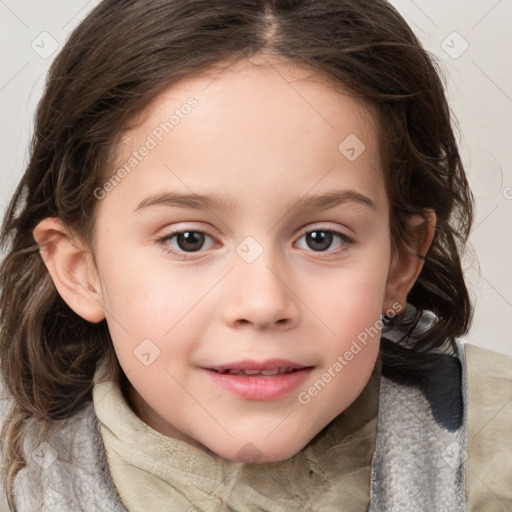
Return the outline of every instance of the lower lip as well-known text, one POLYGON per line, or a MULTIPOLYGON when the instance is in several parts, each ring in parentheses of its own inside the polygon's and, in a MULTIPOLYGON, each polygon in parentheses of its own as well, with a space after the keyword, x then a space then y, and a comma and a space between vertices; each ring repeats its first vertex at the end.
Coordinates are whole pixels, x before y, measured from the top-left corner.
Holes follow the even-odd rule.
POLYGON ((248 400, 263 401, 277 400, 289 394, 302 383, 309 375, 313 368, 305 368, 286 374, 271 376, 243 376, 239 375, 223 374, 207 369, 203 369, 218 386, 239 396, 248 400))

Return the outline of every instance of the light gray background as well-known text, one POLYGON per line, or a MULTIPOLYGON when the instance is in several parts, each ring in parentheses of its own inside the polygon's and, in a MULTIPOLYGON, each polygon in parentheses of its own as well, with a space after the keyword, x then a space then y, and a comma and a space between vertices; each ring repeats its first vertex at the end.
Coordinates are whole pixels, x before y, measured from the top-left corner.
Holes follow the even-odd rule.
MULTIPOLYGON (((477 203, 476 217, 470 241, 474 255, 469 252, 465 258, 464 266, 471 294, 476 304, 475 318, 471 331, 463 340, 504 353, 512 354, 512 228, 512 56, 512 0, 449 1, 441 0, 394 0, 393 4, 407 20, 427 49, 439 58, 448 79, 448 92, 450 103, 461 128, 460 147, 477 203)), ((41 95, 45 75, 55 53, 48 55, 54 44, 61 48, 69 33, 99 1, 95 0, 48 0, 41 2, 22 0, 0 0, 0 106, 1 110, 0 135, 2 142, 0 149, 0 206, 2 215, 27 162, 34 109, 41 95)))

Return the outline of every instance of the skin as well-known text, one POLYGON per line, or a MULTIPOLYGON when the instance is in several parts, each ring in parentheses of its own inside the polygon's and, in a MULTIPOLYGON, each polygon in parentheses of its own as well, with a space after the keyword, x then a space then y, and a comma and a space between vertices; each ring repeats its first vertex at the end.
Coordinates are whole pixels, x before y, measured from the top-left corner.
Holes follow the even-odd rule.
POLYGON ((174 84, 156 99, 123 140, 118 160, 120 167, 172 113, 192 96, 199 102, 125 178, 99 201, 94 247, 86 247, 58 218, 45 218, 33 232, 60 295, 75 312, 92 323, 106 318, 118 359, 132 386, 126 398, 136 414, 155 430, 231 460, 239 460, 239 451, 250 442, 260 451, 259 462, 284 460, 296 454, 323 428, 355 400, 368 382, 378 355, 380 336, 375 336, 308 404, 299 403, 298 396, 322 377, 364 329, 377 325, 381 315, 399 304, 403 306, 424 262, 413 253, 426 254, 434 234, 435 214, 411 217, 410 227, 416 246, 392 255, 389 222, 389 206, 381 170, 377 127, 370 109, 350 96, 332 90, 307 70, 288 63, 254 59, 239 62, 222 71, 174 84), (247 359, 263 360, 282 357, 314 368, 305 383, 285 397, 270 401, 246 400, 214 385, 200 368, 247 359), (230 210, 196 209, 157 205, 135 212, 140 202, 149 196, 167 192, 223 194, 232 204, 230 210), (373 200, 375 209, 351 200, 324 211, 290 208, 289 202, 307 196, 351 188, 373 200), (176 237, 162 242, 156 241, 173 230, 198 231, 208 234, 198 252, 176 237), (365 150, 352 162, 337 147, 352 133, 365 144, 365 150), (263 252, 249 264, 236 251, 249 235, 263 252), (329 237, 322 251, 306 233, 335 230, 353 241, 329 237), (159 356, 147 367, 133 354, 145 338, 151 340, 150 352, 159 356))

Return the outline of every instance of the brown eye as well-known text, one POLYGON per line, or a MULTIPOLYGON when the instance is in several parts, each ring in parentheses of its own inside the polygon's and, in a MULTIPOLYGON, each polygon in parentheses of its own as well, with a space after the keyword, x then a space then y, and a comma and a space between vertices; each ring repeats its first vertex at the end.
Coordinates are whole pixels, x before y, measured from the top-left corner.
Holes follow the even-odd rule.
POLYGON ((204 248, 205 241, 212 238, 211 236, 203 232, 195 230, 185 230, 181 231, 176 231, 166 235, 159 239, 158 242, 162 244, 165 251, 180 254, 192 253, 200 251, 204 248))
POLYGON ((353 243, 351 239, 339 232, 328 229, 322 229, 317 229, 305 232, 299 240, 304 239, 307 247, 315 252, 336 252, 343 249, 343 247, 353 243), (338 247, 336 247, 332 250, 328 250, 336 240, 338 243, 338 247))
POLYGON ((324 251, 328 249, 331 245, 334 238, 333 233, 326 231, 321 231, 317 230, 306 234, 306 242, 308 246, 315 250, 324 251))
POLYGON ((204 243, 205 237, 204 233, 193 231, 185 231, 187 232, 182 232, 175 235, 177 244, 180 249, 187 251, 194 252, 200 250, 200 249, 204 243))

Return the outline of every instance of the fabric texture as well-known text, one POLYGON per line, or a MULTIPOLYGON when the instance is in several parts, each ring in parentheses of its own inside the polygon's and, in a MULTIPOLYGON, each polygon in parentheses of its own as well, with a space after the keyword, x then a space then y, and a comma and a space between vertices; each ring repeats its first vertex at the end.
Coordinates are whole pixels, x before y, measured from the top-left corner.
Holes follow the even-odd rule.
POLYGON ((27 466, 20 471, 15 479, 13 488, 17 510, 23 512, 127 512, 118 498, 110 473, 93 405, 91 403, 66 422, 60 422, 60 429, 54 432, 49 440, 37 445, 33 442, 34 436, 27 437, 24 444, 27 466))
MULTIPOLYGON (((96 382, 93 401, 68 420, 60 422, 48 441, 36 447, 33 434, 24 441, 27 464, 16 476, 13 489, 18 512, 107 512, 234 511, 329 511, 410 512, 426 511, 511 512, 512 502, 512 357, 453 340, 429 354, 431 365, 423 372, 397 372, 384 365, 376 367, 368 384, 355 402, 289 461, 263 464, 235 463, 211 456, 187 443, 162 436, 137 418, 118 389, 96 382), (162 508, 156 509, 156 496, 167 496, 162 508), (145 503, 137 501, 137 492, 144 496, 145 503)), ((400 340, 400 331, 382 332, 391 342, 400 340)), ((4 415, 10 401, 4 396, 0 413, 4 415)), ((422 319, 424 326, 433 320, 427 313, 422 319)))
POLYGON ((467 512, 512 512, 512 357, 484 349, 476 345, 465 344, 469 378, 468 383, 469 404, 468 413, 466 480, 468 503, 467 512))
POLYGON ((370 512, 377 512, 391 510, 396 512, 419 511, 462 512, 466 511, 465 482, 466 401, 461 391, 461 380, 465 379, 461 364, 463 350, 460 344, 453 344, 453 355, 436 354, 431 357, 437 359, 433 368, 408 385, 398 380, 383 377, 380 399, 379 434, 373 463, 370 512))

